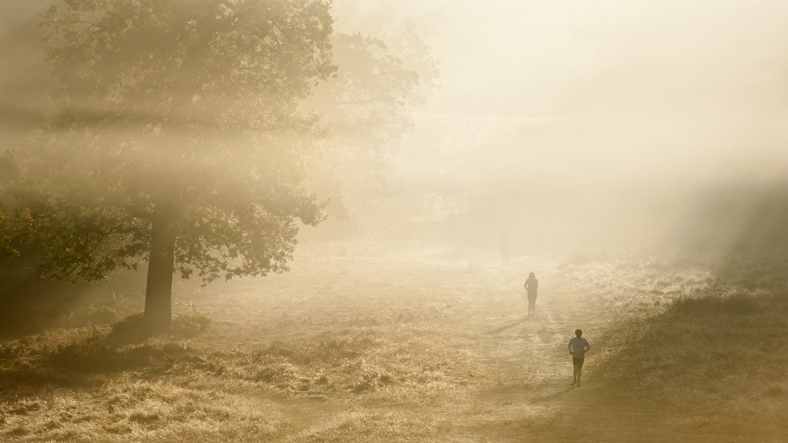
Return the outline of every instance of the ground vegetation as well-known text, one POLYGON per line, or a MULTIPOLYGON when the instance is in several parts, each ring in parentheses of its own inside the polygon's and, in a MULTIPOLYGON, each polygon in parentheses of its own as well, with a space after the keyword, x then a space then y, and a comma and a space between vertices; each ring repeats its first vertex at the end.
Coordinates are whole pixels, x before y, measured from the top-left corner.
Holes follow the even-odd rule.
POLYGON ((786 333, 785 306, 779 287, 737 287, 721 280, 706 260, 696 261, 673 254, 659 256, 639 255, 634 251, 570 255, 548 259, 520 256, 504 269, 492 258, 469 270, 464 263, 436 258, 434 252, 418 250, 390 255, 348 243, 303 248, 294 272, 264 279, 219 283, 209 289, 178 285, 175 301, 176 321, 182 314, 190 332, 124 343, 109 339, 122 325, 64 329, 4 343, 0 352, 3 437, 14 440, 188 441, 198 439, 221 441, 448 441, 488 439, 498 441, 570 441, 577 436, 576 420, 582 420, 584 438, 590 441, 733 441, 739 439, 778 441, 788 434, 780 417, 786 401, 780 342, 786 333), (565 344, 579 326, 591 343, 581 388, 569 388, 572 370, 565 344), (527 319, 521 281, 527 270, 539 269, 540 291, 535 318, 527 319))

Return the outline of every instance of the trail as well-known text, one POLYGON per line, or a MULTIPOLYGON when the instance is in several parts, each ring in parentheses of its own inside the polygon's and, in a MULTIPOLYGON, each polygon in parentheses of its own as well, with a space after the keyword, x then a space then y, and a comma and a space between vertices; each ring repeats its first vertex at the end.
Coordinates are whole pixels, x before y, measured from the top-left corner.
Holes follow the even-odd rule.
POLYGON ((387 334, 420 333, 421 324, 433 329, 447 345, 469 352, 482 375, 482 381, 470 380, 462 398, 410 403, 382 398, 329 393, 323 402, 300 398, 279 401, 280 411, 291 419, 283 441, 301 441, 306 435, 340 435, 335 441, 365 441, 360 429, 367 425, 356 424, 349 416, 379 417, 394 413, 402 420, 419 423, 431 420, 444 434, 433 441, 687 441, 687 435, 679 435, 661 421, 664 417, 631 399, 625 401, 613 394, 598 365, 608 351, 599 337, 619 319, 608 311, 614 303, 604 303, 579 289, 583 286, 558 270, 554 263, 539 263, 540 292, 534 318, 526 318, 527 304, 522 297, 522 283, 529 270, 522 262, 505 268, 490 266, 469 273, 462 265, 401 260, 340 259, 309 262, 284 278, 266 280, 249 287, 253 303, 228 306, 227 302, 207 297, 202 301, 211 312, 225 312, 234 330, 219 334, 254 343, 277 340, 298 341, 323 329, 353 327, 368 318, 379 319, 369 331, 387 334), (593 346, 585 362, 581 388, 571 388, 572 366, 566 344, 578 327, 593 346), (452 306, 445 316, 422 323, 418 314, 441 302, 452 306), (414 319, 398 326, 394 312, 415 314, 414 319), (342 319, 328 317, 329 308, 342 319))
MULTIPOLYGON (((487 326, 487 331, 479 336, 476 346, 491 374, 496 374, 498 382, 480 389, 470 410, 478 411, 483 404, 486 413, 473 417, 467 427, 468 432, 477 436, 482 441, 519 441, 525 437, 531 441, 675 441, 681 437, 666 429, 658 416, 631 404, 621 405, 620 399, 612 397, 595 361, 604 350, 604 344, 594 340, 594 334, 609 326, 609 318, 599 304, 588 303, 583 293, 571 289, 567 283, 567 288, 538 295, 535 317, 526 318, 527 302, 513 297, 485 304, 483 310, 490 322, 503 312, 522 312, 522 317, 495 327, 487 326), (592 347, 585 360, 581 387, 570 387, 573 369, 567 345, 575 330, 581 328, 592 347), (662 428, 657 432, 646 432, 655 428, 662 428)), ((559 273, 545 275, 544 280, 552 279, 556 287, 563 287, 559 273)))

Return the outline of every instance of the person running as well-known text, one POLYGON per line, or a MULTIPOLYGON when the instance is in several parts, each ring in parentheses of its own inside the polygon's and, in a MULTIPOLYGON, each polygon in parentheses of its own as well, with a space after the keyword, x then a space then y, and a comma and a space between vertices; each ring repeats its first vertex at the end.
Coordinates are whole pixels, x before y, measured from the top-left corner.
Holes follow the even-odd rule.
POLYGON ((570 339, 568 346, 569 353, 573 355, 573 360, 574 374, 571 386, 580 386, 580 381, 582 368, 584 361, 584 354, 590 350, 590 345, 586 339, 582 338, 582 331, 578 329, 575 331, 576 337, 570 339))
POLYGON ((526 290, 529 304, 528 312, 528 316, 531 317, 535 315, 535 304, 537 296, 538 281, 535 277, 535 273, 531 272, 528 279, 525 281, 524 286, 526 290))

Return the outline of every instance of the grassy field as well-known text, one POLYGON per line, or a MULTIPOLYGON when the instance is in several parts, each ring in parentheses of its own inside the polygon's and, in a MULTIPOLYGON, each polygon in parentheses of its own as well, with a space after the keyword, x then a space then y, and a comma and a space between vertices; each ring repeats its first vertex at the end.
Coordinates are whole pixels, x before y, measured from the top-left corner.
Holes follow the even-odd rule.
MULTIPOLYGON (((622 254, 575 255, 567 259, 516 258, 507 266, 478 259, 472 266, 425 252, 388 255, 366 248, 337 245, 316 250, 303 249, 289 274, 199 287, 179 282, 174 293, 179 329, 171 335, 128 346, 112 341, 109 326, 61 329, 0 344, 0 439, 6 441, 303 441, 307 442, 428 441, 786 441, 788 425, 782 418, 788 402, 785 344, 788 336, 788 305, 779 271, 768 280, 750 283, 721 278, 715 266, 666 256, 655 258, 622 254), (581 328, 593 347, 586 361, 582 388, 570 388, 572 368, 566 345, 575 328, 581 328), (530 270, 541 280, 536 318, 527 319, 522 284, 530 270), (195 321, 205 316, 213 321, 205 332, 195 321)), ((104 301, 126 315, 142 308, 141 294, 129 294, 104 301)))

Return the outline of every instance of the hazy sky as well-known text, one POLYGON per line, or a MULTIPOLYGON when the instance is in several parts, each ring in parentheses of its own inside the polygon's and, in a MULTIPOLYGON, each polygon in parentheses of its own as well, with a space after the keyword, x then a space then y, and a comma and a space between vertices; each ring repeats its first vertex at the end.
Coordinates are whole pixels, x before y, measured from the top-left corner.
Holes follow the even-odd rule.
POLYGON ((786 104, 785 98, 747 97, 761 92, 764 87, 785 87, 787 36, 784 25, 788 12, 788 1, 595 1, 561 0, 539 1, 465 0, 456 2, 432 2, 414 7, 414 17, 434 17, 418 24, 430 38, 436 53, 442 61, 442 90, 435 94, 431 109, 444 112, 461 110, 473 113, 544 113, 567 102, 575 102, 578 94, 587 96, 589 89, 599 88, 598 83, 614 80, 620 88, 592 98, 607 106, 612 101, 621 101, 620 92, 635 93, 624 99, 642 99, 650 93, 656 93, 661 101, 670 98, 663 95, 682 95, 685 101, 729 105, 756 98, 757 106, 769 106, 768 100, 786 104), (609 79, 626 71, 628 79, 609 79))
POLYGON ((666 1, 492 0, 428 1, 405 0, 389 8, 414 21, 441 61, 441 89, 434 92, 426 109, 429 113, 484 116, 510 114, 563 121, 549 133, 524 128, 520 147, 557 172, 620 176, 627 179, 696 177, 700 180, 730 180, 785 176, 788 157, 788 45, 788 1, 666 1))
MULTIPOLYGON (((557 226, 556 214, 564 213, 568 227, 593 224, 605 227, 581 233, 586 237, 604 234, 614 238, 623 228, 639 227, 652 220, 661 225, 649 232, 672 230, 680 219, 711 196, 728 193, 733 188, 787 180, 788 165, 788 2, 782 1, 572 0, 528 1, 478 0, 418 2, 405 0, 396 4, 401 17, 412 18, 441 61, 441 89, 434 92, 424 112, 417 116, 416 132, 405 138, 397 165, 401 173, 417 181, 484 194, 487 201, 511 191, 523 193, 519 200, 501 200, 501 205, 546 201, 537 216, 557 226)), ((730 212, 725 218, 733 219, 742 215, 730 212)), ((527 232, 542 232, 535 226, 527 232)), ((555 237, 566 236, 564 228, 555 237)))
MULTIPOLYGON (((716 179, 786 176, 788 159, 788 65, 788 2, 775 0, 637 0, 335 0, 338 31, 374 32, 389 20, 413 22, 441 63, 440 89, 434 91, 423 113, 487 117, 506 114, 550 122, 544 129, 534 128, 515 119, 474 124, 479 133, 447 134, 445 138, 456 145, 471 143, 488 150, 499 133, 508 137, 509 151, 500 150, 491 160, 516 158, 541 162, 543 169, 573 176, 591 174, 635 179, 645 176, 712 176, 716 179)), ((5 88, 0 103, 12 102, 14 110, 38 105, 46 94, 5 88)), ((0 35, 7 35, 15 24, 34 33, 41 29, 24 25, 23 17, 2 17, 0 35)), ((45 75, 29 68, 30 63, 16 63, 15 73, 26 78, 45 75)), ((39 54, 6 41, 0 52, 39 54)), ((21 10, 22 0, 5 0, 4 7, 21 10)))
MULTIPOLYGON (((507 191, 530 182, 580 195, 578 202, 593 198, 581 194, 597 184, 596 195, 614 190, 647 188, 664 194, 699 195, 714 186, 785 179, 788 170, 788 1, 722 0, 335 0, 336 30, 374 35, 388 23, 413 22, 440 61, 440 86, 415 118, 417 130, 406 137, 394 161, 401 173, 449 186, 507 191)), ((47 102, 43 87, 47 71, 40 67, 40 49, 17 46, 14 34, 42 32, 38 27, 25 24, 23 17, 8 14, 0 17, 0 55, 15 59, 14 69, 0 70, 0 115, 20 120, 21 110, 42 108, 47 102), (40 79, 31 92, 7 86, 16 80, 40 79)), ((0 0, 3 11, 28 10, 26 0, 0 0)), ((0 130, 7 126, 10 119, 0 119, 0 130)))

